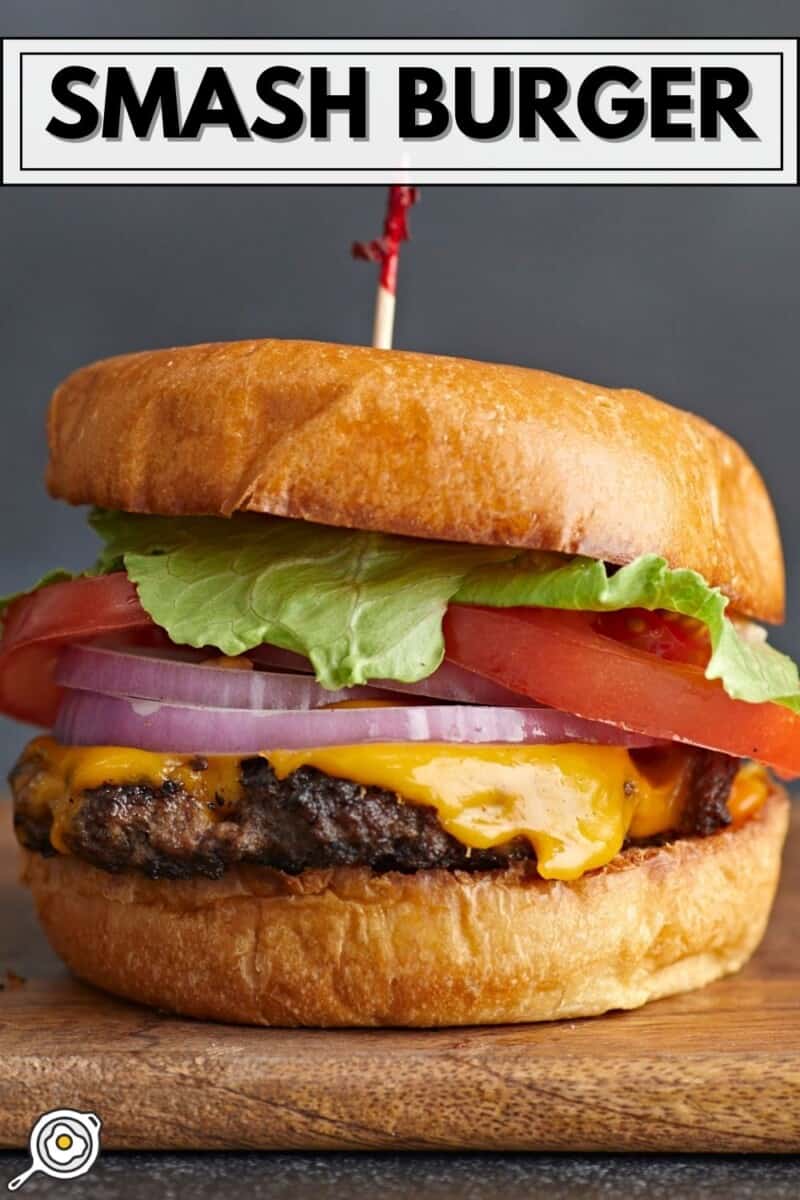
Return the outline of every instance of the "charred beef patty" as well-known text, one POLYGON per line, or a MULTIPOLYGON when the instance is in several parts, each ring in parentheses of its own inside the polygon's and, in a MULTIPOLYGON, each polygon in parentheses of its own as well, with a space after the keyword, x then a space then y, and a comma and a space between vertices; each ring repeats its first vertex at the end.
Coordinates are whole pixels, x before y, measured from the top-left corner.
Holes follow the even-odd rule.
MULTIPOLYGON (((309 868, 366 865, 379 872, 394 870, 403 872, 439 868, 470 871, 503 868, 512 860, 534 857, 530 844, 523 839, 489 850, 469 849, 443 830, 432 808, 405 803, 391 792, 330 776, 306 766, 280 781, 265 758, 255 757, 241 760, 242 797, 236 806, 227 806, 224 817, 211 823, 205 808, 178 783, 167 781, 159 789, 140 784, 106 785, 86 791, 70 823, 65 840, 70 853, 108 871, 138 870, 152 878, 220 877, 228 866, 244 863, 268 866, 294 875, 309 868)), ((731 822, 726 803, 739 762, 719 753, 693 749, 689 800, 679 833, 708 836, 731 822)), ((9 777, 15 802, 14 824, 20 843, 32 850, 51 855, 50 815, 42 816, 29 797, 32 763, 23 759, 9 777)))

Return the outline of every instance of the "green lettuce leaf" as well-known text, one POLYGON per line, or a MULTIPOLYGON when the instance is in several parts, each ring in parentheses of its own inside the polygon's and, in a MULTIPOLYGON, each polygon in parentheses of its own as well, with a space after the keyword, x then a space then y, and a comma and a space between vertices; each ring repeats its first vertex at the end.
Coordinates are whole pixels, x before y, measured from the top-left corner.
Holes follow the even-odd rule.
POLYGON ((387 678, 411 683, 430 675, 444 658, 442 620, 449 601, 498 607, 532 606, 600 612, 632 608, 662 609, 696 618, 708 628, 713 651, 705 675, 720 680, 729 696, 751 702, 774 701, 800 712, 800 679, 793 661, 773 648, 743 636, 726 614, 727 598, 690 569, 670 569, 662 558, 648 554, 615 571, 592 559, 498 547, 482 547, 347 530, 260 515, 170 518, 98 511, 89 519, 105 545, 93 573, 125 569, 137 588, 143 607, 177 644, 215 647, 234 656, 265 642, 308 656, 322 685, 331 689, 387 678))
POLYGON ((121 561, 137 589, 143 607, 177 644, 212 645, 234 656, 265 642, 308 656, 320 683, 331 690, 384 677, 412 683, 429 675, 440 665, 444 654, 442 623, 447 604, 471 570, 519 555, 517 550, 475 547, 352 531, 263 516, 166 518, 99 512, 90 521, 106 544, 97 566, 113 570, 121 561))
POLYGON ((709 631, 712 654, 705 673, 708 679, 720 679, 727 693, 733 698, 755 703, 773 700, 800 712, 800 677, 792 660, 764 642, 750 640, 742 636, 726 614, 728 601, 718 588, 711 588, 699 574, 687 569, 670 569, 663 558, 653 555, 642 556, 611 574, 604 563, 580 557, 565 560, 562 556, 536 553, 515 559, 513 563, 484 566, 467 579, 454 598, 459 603, 489 605, 494 607, 529 606, 600 612, 632 608, 659 609, 692 617, 703 623, 709 631))

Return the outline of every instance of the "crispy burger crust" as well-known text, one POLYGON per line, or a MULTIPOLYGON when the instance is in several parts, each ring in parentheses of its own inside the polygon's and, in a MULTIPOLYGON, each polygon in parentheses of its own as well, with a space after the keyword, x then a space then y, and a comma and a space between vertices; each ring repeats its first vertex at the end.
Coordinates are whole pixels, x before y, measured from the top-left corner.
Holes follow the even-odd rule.
POLYGON ((770 622, 783 619, 784 567, 775 516, 761 476, 738 444, 705 421, 633 390, 612 390, 539 371, 422 354, 310 342, 267 340, 202 345, 115 357, 78 370, 56 390, 49 413, 50 494, 70 502, 160 514, 264 512, 336 525, 482 544, 503 544, 577 553, 622 564, 647 551, 662 554, 672 566, 692 567, 724 590, 741 612, 770 622))
POLYGON ((379 876, 362 867, 308 872, 294 878, 263 868, 237 868, 218 881, 153 881, 130 875, 112 876, 75 859, 25 853, 23 876, 35 895, 41 921, 55 950, 78 976, 118 995, 193 1017, 252 1024, 290 1026, 446 1026, 573 1018, 640 1006, 649 1000, 698 987, 741 967, 762 937, 776 888, 789 808, 785 792, 776 785, 763 811, 740 828, 703 839, 687 838, 656 848, 627 850, 606 867, 571 883, 541 880, 525 865, 473 875, 441 870, 379 876))

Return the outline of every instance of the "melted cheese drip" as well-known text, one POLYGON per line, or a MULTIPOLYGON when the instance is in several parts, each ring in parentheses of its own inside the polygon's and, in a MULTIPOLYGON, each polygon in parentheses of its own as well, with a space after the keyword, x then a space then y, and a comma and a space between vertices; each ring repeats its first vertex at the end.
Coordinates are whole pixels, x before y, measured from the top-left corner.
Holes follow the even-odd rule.
POLYGON ((588 870, 604 865, 619 852, 628 833, 641 838, 674 827, 686 795, 685 755, 670 755, 652 780, 639 771, 626 750, 616 747, 575 744, 544 746, 488 745, 474 746, 422 743, 360 745, 301 751, 271 751, 267 757, 281 780, 305 764, 329 774, 398 793, 407 802, 433 807, 443 828, 466 846, 487 849, 520 838, 528 839, 536 851, 538 872, 545 878, 575 879, 588 870))
MULTIPOLYGON (((687 755, 678 746, 637 763, 623 748, 577 744, 538 746, 407 743, 357 745, 262 753, 281 780, 303 766, 315 767, 326 774, 396 793, 403 802, 432 807, 444 829, 468 848, 491 848, 521 837, 528 840, 536 851, 538 872, 545 878, 571 880, 612 860, 627 837, 646 838, 677 828, 690 784, 687 755)), ((83 792, 106 784, 141 783, 157 788, 168 779, 183 785, 205 809, 209 823, 223 819, 241 795, 239 756, 168 755, 115 747, 65 747, 46 737, 31 742, 25 757, 35 756, 42 762, 27 787, 26 798, 34 807, 51 810, 53 848, 68 853, 65 837, 83 792)), ((756 813, 768 795, 768 782, 764 769, 749 763, 737 775, 728 805, 736 826, 756 813)))

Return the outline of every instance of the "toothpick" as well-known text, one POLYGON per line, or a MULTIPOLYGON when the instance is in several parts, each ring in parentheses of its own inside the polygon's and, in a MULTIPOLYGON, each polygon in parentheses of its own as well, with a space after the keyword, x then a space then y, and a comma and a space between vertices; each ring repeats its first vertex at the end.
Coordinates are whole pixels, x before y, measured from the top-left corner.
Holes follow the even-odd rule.
POLYGON ((395 310, 399 252, 400 243, 409 238, 407 211, 419 198, 419 188, 402 185, 390 186, 386 218, 382 237, 367 243, 353 243, 352 253, 355 258, 378 262, 381 268, 379 278, 374 315, 372 345, 377 348, 388 349, 392 347, 395 310))

